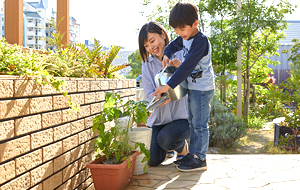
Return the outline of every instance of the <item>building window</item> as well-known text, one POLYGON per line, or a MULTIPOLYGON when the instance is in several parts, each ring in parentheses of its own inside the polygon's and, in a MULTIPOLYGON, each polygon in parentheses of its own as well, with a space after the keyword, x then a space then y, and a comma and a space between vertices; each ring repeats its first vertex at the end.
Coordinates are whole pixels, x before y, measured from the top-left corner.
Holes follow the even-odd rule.
POLYGON ((32 40, 32 38, 28 38, 28 40, 32 40))

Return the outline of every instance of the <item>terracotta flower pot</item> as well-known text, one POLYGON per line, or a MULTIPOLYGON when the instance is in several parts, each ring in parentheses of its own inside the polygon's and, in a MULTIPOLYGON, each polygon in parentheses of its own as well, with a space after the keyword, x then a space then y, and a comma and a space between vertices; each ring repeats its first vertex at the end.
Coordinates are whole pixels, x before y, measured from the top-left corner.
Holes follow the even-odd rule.
POLYGON ((120 164, 99 164, 106 160, 104 156, 103 156, 93 161, 85 166, 91 170, 94 186, 96 190, 120 190, 126 187, 128 184, 132 179, 135 167, 136 158, 139 154, 139 152, 135 151, 133 151, 131 156, 132 160, 129 159, 130 163, 130 167, 128 168, 127 160, 124 161, 120 164))

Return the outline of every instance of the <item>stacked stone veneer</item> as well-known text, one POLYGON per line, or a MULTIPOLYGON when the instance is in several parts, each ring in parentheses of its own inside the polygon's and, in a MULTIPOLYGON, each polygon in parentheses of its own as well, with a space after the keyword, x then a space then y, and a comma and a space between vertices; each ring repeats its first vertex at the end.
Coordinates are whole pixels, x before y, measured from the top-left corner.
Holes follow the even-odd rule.
POLYGON ((96 115, 101 114, 102 107, 106 91, 122 91, 122 98, 126 101, 130 99, 135 100, 136 95, 135 80, 102 79, 80 78, 64 78, 67 85, 63 89, 68 91, 72 101, 81 105, 81 111, 77 112, 69 111, 67 99, 50 86, 41 86, 35 83, 34 79, 26 79, 18 77, 8 76, 0 76, 0 190, 15 189, 37 189, 41 190, 54 189, 93 189, 92 179, 89 169, 85 168, 86 164, 95 158, 95 153, 93 149, 96 136, 92 130, 93 119, 96 115))

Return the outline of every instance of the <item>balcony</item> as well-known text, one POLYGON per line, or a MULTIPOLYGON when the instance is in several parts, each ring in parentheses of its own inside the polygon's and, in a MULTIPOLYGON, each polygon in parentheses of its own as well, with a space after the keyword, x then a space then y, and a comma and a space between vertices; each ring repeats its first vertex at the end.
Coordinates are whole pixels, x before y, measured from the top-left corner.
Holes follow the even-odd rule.
POLYGON ((27 22, 27 27, 32 28, 36 27, 35 26, 34 23, 30 22, 32 23, 27 22))
POLYGON ((39 37, 43 36, 43 33, 42 32, 35 32, 35 36, 41 36, 39 37))
POLYGON ((28 31, 27 34, 27 36, 35 36, 35 32, 31 31, 28 31))
POLYGON ((42 40, 38 40, 38 43, 37 41, 36 45, 40 45, 40 46, 44 45, 44 41, 41 39, 42 40))
POLYGON ((34 45, 35 43, 35 41, 33 40, 27 40, 27 45, 34 45))

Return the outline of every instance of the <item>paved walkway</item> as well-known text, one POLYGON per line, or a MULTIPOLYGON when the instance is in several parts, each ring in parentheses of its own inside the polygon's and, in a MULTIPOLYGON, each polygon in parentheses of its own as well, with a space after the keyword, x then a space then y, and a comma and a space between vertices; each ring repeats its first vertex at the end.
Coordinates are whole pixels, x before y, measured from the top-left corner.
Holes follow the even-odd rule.
POLYGON ((204 172, 179 172, 172 163, 175 158, 167 160, 161 165, 157 167, 150 167, 145 175, 134 176, 132 181, 124 190, 142 190, 165 189, 181 189, 208 190, 237 189, 241 190, 250 189, 275 190, 294 189, 300 189, 300 155, 230 155, 208 154, 207 157, 208 170, 204 172))

